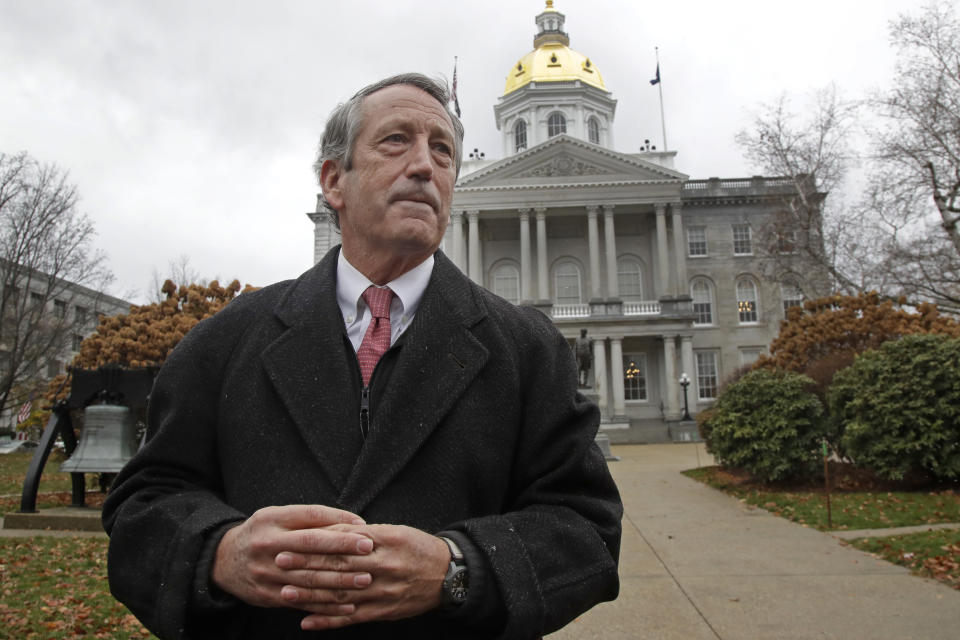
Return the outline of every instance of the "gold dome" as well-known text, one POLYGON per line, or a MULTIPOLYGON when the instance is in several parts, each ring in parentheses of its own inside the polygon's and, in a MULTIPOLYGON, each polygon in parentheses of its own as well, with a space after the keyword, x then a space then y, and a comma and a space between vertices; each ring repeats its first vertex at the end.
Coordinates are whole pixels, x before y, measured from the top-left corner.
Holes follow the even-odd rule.
POLYGON ((553 8, 553 0, 547 0, 545 10, 536 18, 538 32, 534 39, 534 50, 527 54, 516 63, 507 74, 504 96, 532 82, 567 82, 577 80, 605 91, 606 87, 598 70, 589 58, 569 48, 569 36, 563 31, 564 15, 553 8))

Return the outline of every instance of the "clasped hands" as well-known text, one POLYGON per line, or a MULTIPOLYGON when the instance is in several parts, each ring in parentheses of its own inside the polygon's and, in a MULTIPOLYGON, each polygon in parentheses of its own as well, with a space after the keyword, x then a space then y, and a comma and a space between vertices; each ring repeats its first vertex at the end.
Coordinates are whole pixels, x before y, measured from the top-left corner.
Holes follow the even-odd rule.
POLYGON ((441 539, 418 529, 397 525, 368 525, 358 516, 346 511, 320 505, 290 505, 263 508, 224 535, 217 549, 211 578, 218 587, 249 604, 262 607, 293 607, 309 613, 300 623, 304 630, 321 630, 376 620, 393 620, 414 616, 438 607, 441 601, 441 587, 450 559, 448 547, 441 539))

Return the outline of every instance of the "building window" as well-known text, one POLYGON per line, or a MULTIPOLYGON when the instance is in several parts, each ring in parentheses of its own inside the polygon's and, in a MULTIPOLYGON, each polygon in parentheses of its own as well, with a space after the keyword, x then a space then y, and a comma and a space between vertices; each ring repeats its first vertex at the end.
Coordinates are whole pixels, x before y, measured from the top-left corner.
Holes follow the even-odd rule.
POLYGON ((752 255, 751 228, 749 224, 733 224, 733 246, 735 255, 752 255))
POLYGON ((630 257, 622 257, 618 259, 618 283, 620 296, 622 300, 630 302, 638 302, 643 300, 642 273, 642 266, 638 260, 630 257))
POLYGON ((85 307, 75 306, 75 323, 79 325, 84 325, 87 323, 88 315, 88 311, 85 307))
POLYGON ((515 151, 519 152, 527 148, 527 127, 525 121, 519 120, 515 126, 514 132, 515 134, 515 151))
POLYGON ((740 366, 748 366, 752 365, 757 361, 764 350, 762 347, 744 347, 739 350, 740 356, 740 366))
POLYGON ((514 304, 519 304, 519 272, 515 266, 509 264, 505 264, 496 268, 492 275, 492 289, 495 294, 505 299, 514 304))
POLYGON ((696 353, 698 396, 699 400, 706 400, 715 399, 717 395, 719 373, 718 366, 717 351, 697 351, 696 353))
POLYGON ((53 378, 63 372, 63 363, 58 360, 51 360, 47 362, 47 377, 53 378))
POLYGON ((600 131, 599 124, 597 119, 592 117, 588 121, 588 138, 590 143, 596 144, 600 144, 600 131))
POLYGON ((630 355, 624 355, 623 362, 625 400, 647 400, 647 390, 646 379, 647 375, 646 358, 646 354, 634 354, 630 355))
POLYGON ((694 324, 699 325, 713 325, 713 320, 712 316, 713 298, 712 289, 709 283, 704 279, 700 278, 693 281, 691 285, 691 297, 693 302, 694 320, 694 324))
POLYGON ((81 348, 82 341, 84 339, 82 335, 74 334, 72 337, 72 351, 79 352, 81 348))
POLYGON ((758 305, 756 284, 750 278, 741 278, 736 282, 737 306, 740 324, 746 324, 758 322, 758 305))
POLYGON ((59 300, 54 300, 54 310, 57 318, 63 319, 66 318, 67 310, 67 305, 65 301, 59 300))
POLYGON ((796 250, 796 234, 795 230, 785 230, 777 233, 777 250, 779 253, 786 254, 794 253, 796 250))
POLYGON ((581 276, 579 267, 574 262, 565 262, 558 265, 555 272, 555 302, 560 305, 571 304, 580 304, 582 301, 581 284, 581 276))
POLYGON ((688 254, 690 257, 707 256, 706 230, 705 226, 687 226, 688 254))
POLYGON ((548 137, 552 137, 566 133, 566 124, 565 117, 560 113, 552 113, 548 119, 548 137))
POLYGON ((781 286, 781 296, 785 317, 790 308, 802 306, 803 300, 803 296, 801 291, 797 285, 792 283, 783 283, 781 286))

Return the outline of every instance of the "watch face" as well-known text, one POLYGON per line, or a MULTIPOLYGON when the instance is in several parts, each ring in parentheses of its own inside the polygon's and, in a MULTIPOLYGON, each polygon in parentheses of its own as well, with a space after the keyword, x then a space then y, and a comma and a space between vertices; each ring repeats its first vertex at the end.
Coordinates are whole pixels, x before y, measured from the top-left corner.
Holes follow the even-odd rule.
POLYGON ((467 596, 468 580, 468 571, 464 568, 459 568, 451 578, 449 584, 449 590, 452 600, 456 602, 461 603, 465 601, 467 596))

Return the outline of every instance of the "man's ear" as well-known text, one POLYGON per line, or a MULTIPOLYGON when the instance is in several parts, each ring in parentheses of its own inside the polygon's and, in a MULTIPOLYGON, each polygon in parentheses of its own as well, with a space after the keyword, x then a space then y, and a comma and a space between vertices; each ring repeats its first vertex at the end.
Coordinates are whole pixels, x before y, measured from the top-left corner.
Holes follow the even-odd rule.
POLYGON ((331 159, 323 160, 320 172, 320 184, 324 197, 333 209, 339 211, 343 204, 343 200, 340 182, 343 176, 344 172, 339 162, 331 159))

